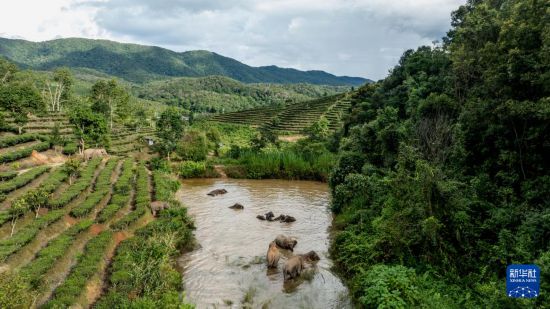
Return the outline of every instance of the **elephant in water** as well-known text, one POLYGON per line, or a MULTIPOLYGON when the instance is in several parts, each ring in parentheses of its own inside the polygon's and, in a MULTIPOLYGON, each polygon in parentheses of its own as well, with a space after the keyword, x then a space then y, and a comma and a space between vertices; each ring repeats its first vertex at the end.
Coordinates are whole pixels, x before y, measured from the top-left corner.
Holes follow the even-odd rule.
POLYGON ((285 281, 298 277, 302 272, 305 266, 304 263, 304 257, 300 255, 295 255, 288 259, 285 263, 283 267, 283 273, 284 281, 285 281))
POLYGON ((208 193, 207 195, 211 196, 215 196, 224 194, 228 192, 226 189, 217 189, 215 190, 214 190, 208 193))
POLYGON ((271 242, 268 249, 267 254, 267 262, 268 268, 277 268, 278 262, 280 258, 280 253, 275 242, 271 242))
POLYGON ((278 247, 292 251, 297 244, 297 240, 293 239, 293 238, 282 235, 278 235, 275 240, 275 242, 278 247))

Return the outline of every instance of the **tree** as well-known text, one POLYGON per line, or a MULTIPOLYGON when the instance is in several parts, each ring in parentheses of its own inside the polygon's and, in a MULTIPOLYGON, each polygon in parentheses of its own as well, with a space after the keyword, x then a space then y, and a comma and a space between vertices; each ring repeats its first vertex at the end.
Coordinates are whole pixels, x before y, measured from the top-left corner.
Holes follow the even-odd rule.
POLYGON ((107 125, 104 116, 94 112, 87 106, 80 105, 75 107, 70 116, 70 120, 76 127, 76 134, 80 141, 80 152, 84 152, 86 144, 92 144, 96 146, 102 145, 107 146, 109 142, 107 125))
POLYGON ((185 120, 182 111, 173 107, 164 110, 157 121, 157 132, 159 138, 161 139, 157 146, 158 151, 170 161, 170 155, 176 148, 179 141, 182 137, 185 130, 185 120))
POLYGON ((65 163, 63 167, 69 176, 69 184, 72 185, 72 182, 74 178, 78 175, 80 165, 80 161, 76 159, 70 159, 65 162, 65 163))
POLYGON ((27 192, 24 196, 23 200, 27 203, 27 207, 29 208, 33 208, 33 209, 35 213, 35 218, 37 218, 39 214, 40 208, 46 206, 49 196, 48 192, 41 188, 36 188, 38 189, 31 190, 27 192))
POLYGON ((9 214, 11 218, 11 230, 10 237, 13 236, 13 235, 18 218, 24 214, 29 209, 28 204, 24 197, 21 197, 13 201, 9 209, 9 214))
POLYGON ((44 103, 38 91, 34 85, 27 81, 15 81, 5 84, 0 84, 0 107, 10 112, 15 119, 18 126, 19 134, 22 134, 22 127, 28 122, 27 114, 31 112, 36 113, 44 110, 44 103))
POLYGON ((53 80, 51 81, 46 81, 45 88, 42 93, 44 98, 48 103, 49 109, 51 111, 58 112, 62 110, 62 103, 68 102, 72 94, 72 86, 74 82, 72 74, 69 69, 65 68, 59 68, 54 71, 53 80))
POLYGON ((321 116, 318 121, 314 122, 307 130, 308 135, 311 140, 319 141, 323 141, 327 139, 330 135, 329 122, 325 116, 321 116))
POLYGON ((1 57, 0 58, 0 86, 7 83, 11 81, 14 75, 18 70, 17 66, 1 57))
POLYGON ((129 106, 130 96, 127 91, 114 80, 106 81, 101 79, 92 86, 90 99, 92 103, 92 111, 99 113, 104 114, 107 119, 109 119, 109 127, 113 129, 113 122, 115 117, 123 119, 127 118, 129 114, 129 106))

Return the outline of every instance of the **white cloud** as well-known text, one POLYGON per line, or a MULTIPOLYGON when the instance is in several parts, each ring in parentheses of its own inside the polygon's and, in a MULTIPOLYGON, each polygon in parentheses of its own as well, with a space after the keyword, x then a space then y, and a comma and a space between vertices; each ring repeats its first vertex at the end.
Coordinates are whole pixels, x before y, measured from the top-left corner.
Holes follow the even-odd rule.
POLYGON ((46 40, 58 37, 74 37, 103 38, 145 44, 153 44, 180 51, 195 49, 207 49, 236 59, 255 66, 272 64, 310 70, 319 69, 340 75, 362 76, 376 79, 384 77, 389 69, 395 65, 403 51, 440 38, 449 28, 451 12, 466 0, 244 0, 54 0, 44 1, 18 0, 4 6, 0 13, 0 35, 8 37, 20 37, 31 40, 46 40))

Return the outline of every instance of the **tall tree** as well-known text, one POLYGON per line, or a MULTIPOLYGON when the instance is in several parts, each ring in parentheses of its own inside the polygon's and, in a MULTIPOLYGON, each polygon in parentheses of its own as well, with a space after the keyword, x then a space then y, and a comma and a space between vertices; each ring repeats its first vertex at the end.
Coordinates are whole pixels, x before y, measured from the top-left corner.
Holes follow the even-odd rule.
POLYGON ((109 127, 113 129, 113 123, 116 117, 120 119, 126 119, 129 114, 129 105, 130 97, 127 91, 114 80, 104 81, 106 80, 100 80, 93 85, 90 98, 92 105, 92 110, 96 112, 104 114, 109 121, 109 127))
POLYGON ((162 155, 166 157, 170 160, 170 155, 176 148, 179 141, 182 137, 184 133, 186 123, 182 111, 177 108, 171 107, 162 112, 162 113, 157 121, 157 129, 158 135, 161 140, 157 145, 157 148, 162 155))
POLYGON ((65 68, 59 68, 54 71, 53 80, 45 82, 45 88, 42 93, 44 98, 48 103, 49 110, 51 111, 58 112, 62 110, 62 104, 65 104, 69 101, 72 94, 72 86, 74 82, 72 74, 69 69, 65 68))

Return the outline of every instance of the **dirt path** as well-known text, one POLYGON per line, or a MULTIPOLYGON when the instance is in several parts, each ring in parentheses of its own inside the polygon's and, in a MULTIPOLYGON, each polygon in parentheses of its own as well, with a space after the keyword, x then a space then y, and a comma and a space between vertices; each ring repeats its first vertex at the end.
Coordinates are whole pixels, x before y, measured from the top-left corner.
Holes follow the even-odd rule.
POLYGON ((291 142, 295 142, 306 137, 305 135, 295 134, 297 135, 291 135, 279 136, 278 139, 282 141, 291 142))
POLYGON ((221 165, 214 165, 214 169, 220 176, 220 178, 228 178, 228 177, 223 168, 225 166, 221 165))
POLYGON ((18 144, 13 146, 2 148, 0 148, 0 155, 14 151, 20 150, 20 149, 29 147, 41 143, 41 141, 40 141, 34 140, 36 141, 32 141, 18 144))

